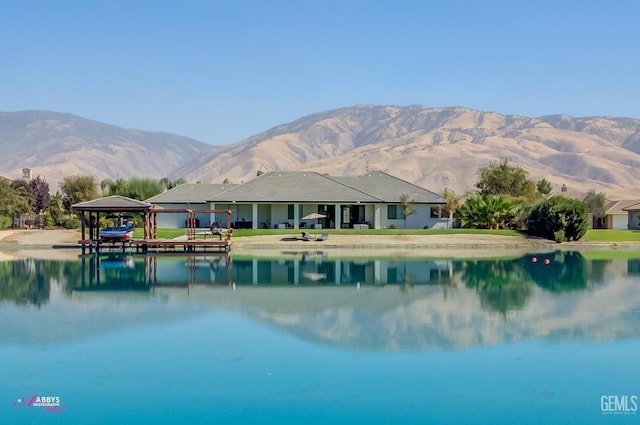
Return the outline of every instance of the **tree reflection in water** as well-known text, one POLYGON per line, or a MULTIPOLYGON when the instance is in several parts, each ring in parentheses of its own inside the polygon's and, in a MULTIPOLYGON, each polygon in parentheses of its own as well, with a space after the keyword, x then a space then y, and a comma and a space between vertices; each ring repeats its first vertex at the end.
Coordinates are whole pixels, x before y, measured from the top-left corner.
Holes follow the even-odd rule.
POLYGON ((476 260, 463 262, 462 267, 461 279, 466 287, 475 289, 479 297, 482 307, 487 310, 497 312, 504 315, 509 311, 522 309, 533 292, 534 285, 524 266, 524 259, 516 260, 476 260))
POLYGON ((7 262, 0 262, 0 301, 9 301, 19 305, 27 305, 40 306, 47 303, 49 299, 50 287, 50 283, 49 276, 57 274, 58 264, 54 262, 42 260, 28 259, 21 259, 7 262))
POLYGON ((560 292, 586 289, 588 282, 601 283, 605 281, 606 262, 591 262, 591 267, 581 253, 573 251, 558 251, 550 253, 535 255, 528 255, 509 260, 480 260, 464 261, 454 269, 461 270, 460 277, 467 287, 475 289, 484 308, 504 315, 508 312, 522 309, 533 293, 535 286, 551 292, 560 292))

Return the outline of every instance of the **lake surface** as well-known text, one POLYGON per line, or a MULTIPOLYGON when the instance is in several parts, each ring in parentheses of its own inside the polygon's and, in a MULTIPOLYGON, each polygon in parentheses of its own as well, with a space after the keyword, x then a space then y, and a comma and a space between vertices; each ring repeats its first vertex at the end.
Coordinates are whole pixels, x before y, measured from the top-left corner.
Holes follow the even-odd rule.
POLYGON ((0 263, 0 416, 2 424, 189 424, 279 424, 290 423, 321 424, 467 424, 578 424, 639 423, 640 415, 640 258, 606 260, 576 252, 543 253, 505 259, 335 258, 324 252, 291 253, 268 259, 236 256, 105 256, 66 261, 22 259, 0 263))

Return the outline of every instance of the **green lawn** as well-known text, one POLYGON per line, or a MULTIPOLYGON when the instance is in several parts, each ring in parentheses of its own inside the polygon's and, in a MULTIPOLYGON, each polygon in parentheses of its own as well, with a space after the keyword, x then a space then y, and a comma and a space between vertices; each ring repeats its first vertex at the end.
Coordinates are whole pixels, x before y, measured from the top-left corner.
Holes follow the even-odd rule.
MULTIPOLYGON (((236 229, 233 233, 233 237, 259 236, 262 235, 299 235, 303 231, 315 234, 327 233, 332 234, 357 235, 429 235, 452 234, 487 234, 513 236, 524 235, 520 232, 511 230, 462 229, 356 229, 298 229, 236 229)), ((165 239, 175 238, 186 234, 186 229, 162 228, 158 230, 158 238, 165 239)), ((143 238, 143 232, 141 228, 136 228, 134 237, 139 238, 143 238)))
POLYGON ((619 230, 597 229, 588 230, 582 240, 590 242, 640 242, 640 231, 632 230, 619 230))
MULTIPOLYGON (((186 235, 186 229, 182 228, 183 229, 169 228, 162 228, 158 230, 158 239, 171 239, 179 236, 186 235)), ((142 228, 135 228, 134 233, 134 238, 143 238, 144 234, 142 228)))
POLYGON ((282 229, 260 229, 252 230, 240 229, 233 232, 233 237, 240 236, 275 235, 286 234, 299 234, 303 231, 314 234, 319 234, 324 233, 344 235, 429 235, 452 234, 489 234, 515 236, 522 235, 523 233, 511 230, 464 229, 316 229, 282 229))
POLYGON ((640 259, 640 251, 633 250, 619 249, 610 249, 606 250, 585 250, 582 254, 586 260, 621 260, 640 259))
MULTIPOLYGON (((262 235, 298 235, 303 231, 318 234, 324 233, 348 235, 430 235, 453 234, 484 234, 510 236, 521 236, 526 234, 523 232, 508 230, 466 229, 360 229, 356 230, 352 229, 301 229, 297 230, 293 229, 238 229, 233 231, 233 237, 259 236, 262 235)), ((589 242, 640 242, 640 231, 632 230, 613 230, 600 229, 596 230, 589 230, 582 240, 589 242)), ((186 229, 162 228, 158 230, 158 238, 169 239, 186 234, 186 229)), ((136 228, 134 235, 137 238, 142 238, 143 232, 141 228, 136 228)))

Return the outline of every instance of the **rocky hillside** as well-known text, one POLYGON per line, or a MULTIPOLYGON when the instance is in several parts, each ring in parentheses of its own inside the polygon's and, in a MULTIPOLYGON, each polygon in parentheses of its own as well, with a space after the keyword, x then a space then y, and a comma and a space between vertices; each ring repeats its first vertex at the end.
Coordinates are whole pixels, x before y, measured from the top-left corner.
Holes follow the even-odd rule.
POLYGON ((54 190, 64 176, 81 174, 95 176, 98 182, 107 177, 111 178, 136 176, 145 177, 165 177, 171 171, 210 150, 212 146, 187 138, 164 133, 156 133, 125 129, 68 114, 40 111, 26 111, 0 114, 0 174, 10 178, 20 178, 22 168, 32 168, 34 177, 41 174, 54 190))
POLYGON ((238 143, 221 148, 174 172, 175 177, 181 176, 193 181, 221 181, 225 178, 237 182, 255 177, 257 170, 310 170, 337 175, 358 175, 369 169, 383 170, 436 191, 448 187, 460 193, 472 188, 479 168, 506 157, 527 170, 534 179, 547 178, 558 188, 565 183, 571 192, 585 192, 591 189, 603 191, 610 197, 625 198, 640 197, 640 119, 602 117, 576 118, 560 115, 531 118, 478 111, 460 107, 446 108, 429 108, 417 105, 408 107, 363 105, 310 115, 288 124, 282 125, 238 143))
POLYGON ((533 179, 547 178, 558 190, 564 183, 571 192, 602 191, 613 199, 640 199, 640 119, 601 117, 577 118, 561 115, 531 118, 478 111, 460 107, 432 108, 417 105, 405 107, 362 105, 310 115, 231 145, 214 147, 194 140, 174 135, 125 129, 66 114, 36 111, 0 113, 0 175, 18 179, 22 167, 32 168, 35 175, 43 175, 54 188, 63 176, 78 174, 94 174, 97 179, 135 176, 185 178, 189 181, 220 182, 227 178, 236 183, 254 178, 259 170, 311 170, 334 175, 358 175, 372 169, 382 170, 435 191, 441 191, 446 187, 461 193, 473 188, 479 168, 506 157, 527 170, 533 179))

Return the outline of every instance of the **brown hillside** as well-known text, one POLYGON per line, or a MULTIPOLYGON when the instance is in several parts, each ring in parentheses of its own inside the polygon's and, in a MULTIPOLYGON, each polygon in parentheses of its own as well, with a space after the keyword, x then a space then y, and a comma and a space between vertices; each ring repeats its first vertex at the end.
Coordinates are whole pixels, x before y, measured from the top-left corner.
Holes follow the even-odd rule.
POLYGON ((258 170, 311 170, 334 175, 358 175, 369 169, 383 170, 435 191, 442 191, 446 186, 460 193, 473 188, 479 168, 506 157, 527 170, 534 179, 547 178, 558 188, 565 183, 571 192, 603 191, 611 198, 632 198, 640 195, 640 120, 624 118, 549 116, 537 118, 509 116, 463 108, 428 108, 421 106, 357 106, 307 116, 289 124, 279 126, 241 142, 224 147, 175 172, 173 176, 184 176, 191 181, 222 181, 225 177, 236 183, 253 178, 258 170))

